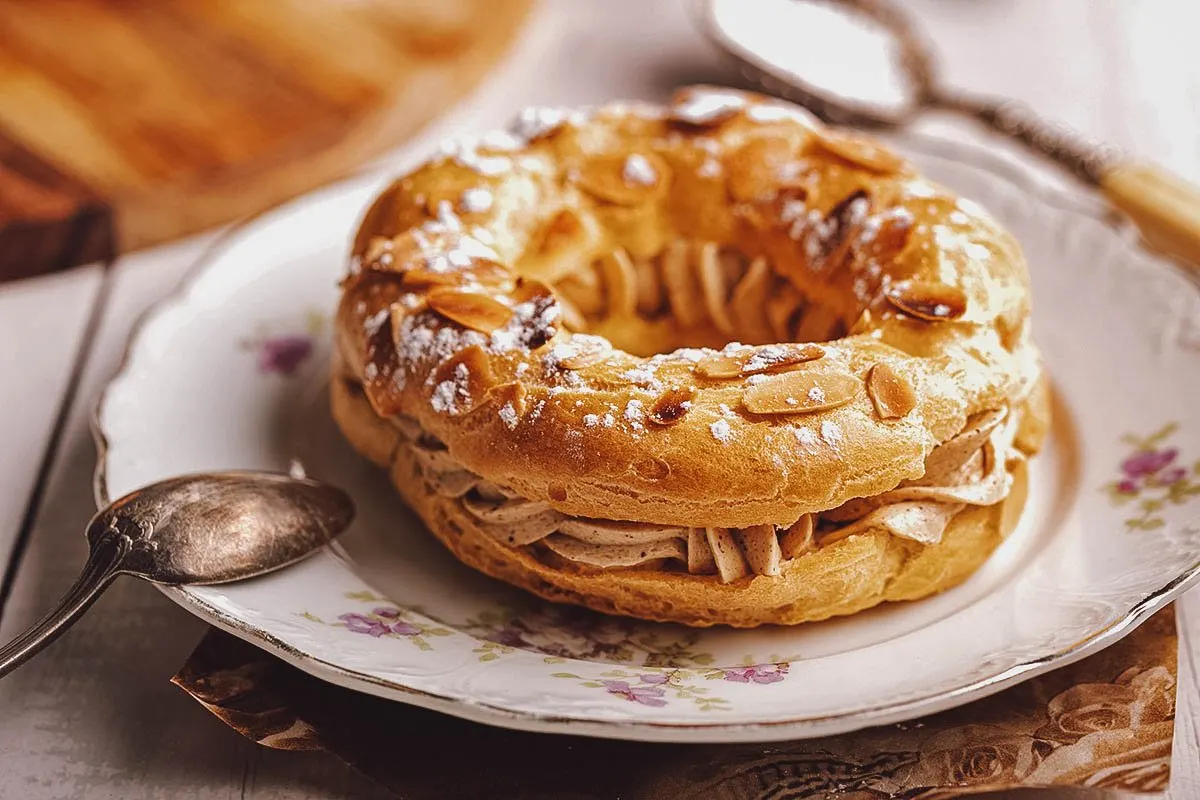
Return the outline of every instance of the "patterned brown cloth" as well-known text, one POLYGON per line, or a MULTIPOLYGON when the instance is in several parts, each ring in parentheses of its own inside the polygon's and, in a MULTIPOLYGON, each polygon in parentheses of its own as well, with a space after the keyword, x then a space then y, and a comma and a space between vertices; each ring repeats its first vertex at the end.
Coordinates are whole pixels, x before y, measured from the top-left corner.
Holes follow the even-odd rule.
POLYGON ((1175 705, 1177 645, 1173 608, 1166 608, 1120 642, 1094 656, 969 705, 917 721, 821 739, 753 745, 671 745, 599 740, 501 730, 376 698, 324 683, 229 635, 211 630, 173 680, 232 728, 263 745, 283 750, 326 750, 405 799, 512 800, 750 800, 917 798, 931 800, 1020 787, 1101 787, 1136 792, 1162 792, 1168 786, 1175 705))

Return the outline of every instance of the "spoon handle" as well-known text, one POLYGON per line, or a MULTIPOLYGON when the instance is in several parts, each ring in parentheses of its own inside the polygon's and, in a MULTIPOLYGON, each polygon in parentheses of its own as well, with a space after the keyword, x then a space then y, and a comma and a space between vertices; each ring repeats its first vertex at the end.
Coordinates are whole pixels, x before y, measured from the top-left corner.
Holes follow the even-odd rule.
POLYGON ((1090 142, 1066 127, 1050 123, 1026 105, 1012 100, 982 97, 954 92, 938 92, 931 102, 942 109, 970 115, 994 130, 1024 144, 1036 152, 1056 162, 1089 184, 1096 185, 1115 159, 1112 152, 1096 143, 1090 142))
POLYGON ((953 94, 935 97, 933 101, 938 107, 971 115, 995 130, 1011 137, 1058 163, 1086 182, 1097 187, 1109 202, 1132 220, 1149 246, 1182 259, 1184 266, 1200 269, 1200 188, 1152 164, 1127 162, 1113 150, 1090 142, 1066 128, 1049 123, 1028 107, 1016 102, 953 94))
POLYGON ((90 553, 80 576, 54 609, 33 626, 0 648, 0 678, 5 676, 52 642, 84 613, 117 575, 123 558, 129 547, 128 537, 110 536, 99 540, 90 553))

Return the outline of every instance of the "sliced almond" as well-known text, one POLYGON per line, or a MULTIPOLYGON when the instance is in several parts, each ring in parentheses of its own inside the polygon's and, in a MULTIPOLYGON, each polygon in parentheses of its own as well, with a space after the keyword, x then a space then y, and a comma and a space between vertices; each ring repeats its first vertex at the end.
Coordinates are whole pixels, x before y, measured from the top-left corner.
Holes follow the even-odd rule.
POLYGON ((789 343, 748 349, 732 355, 718 353, 701 359, 696 365, 696 372, 703 377, 719 379, 730 379, 777 371, 793 366, 822 358, 825 354, 825 350, 817 345, 809 343, 789 343))
POLYGON ((788 372, 747 388, 743 395, 743 403, 750 412, 760 414, 797 414, 817 412, 847 404, 857 397, 862 387, 861 381, 853 375, 838 372, 801 370, 788 372))
POLYGON ((772 199, 786 183, 781 176, 785 165, 794 160, 796 153, 794 145, 788 138, 780 136, 759 136, 751 140, 729 155, 725 162, 728 192, 733 200, 745 202, 772 199))
POLYGON ((497 408, 502 408, 510 405, 518 419, 524 416, 527 405, 527 391, 521 382, 516 381, 495 386, 490 389, 487 394, 489 400, 493 401, 497 408))
POLYGON ((625 155, 607 155, 593 158, 580 167, 575 181, 584 191, 603 201, 624 206, 636 206, 655 200, 665 192, 669 175, 669 167, 663 159, 654 153, 632 153, 625 155))
POLYGON ((903 159, 873 140, 865 137, 841 131, 825 129, 815 140, 823 149, 857 166, 882 174, 897 173, 904 165, 903 159))
POLYGON ((453 289, 437 289, 428 294, 428 305, 444 317, 468 328, 485 333, 490 333, 504 326, 513 316, 513 310, 486 294, 461 291, 453 289))
POLYGON ((664 428, 679 423, 690 409, 695 393, 695 388, 690 386, 670 388, 658 397, 651 406, 648 415, 649 421, 664 428))
POLYGON ((436 386, 449 382, 453 388, 453 407, 451 414, 460 414, 467 413, 482 401, 496 383, 489 356, 479 345, 472 345, 443 362, 435 370, 432 383, 436 386))
POLYGON ((408 291, 427 289, 434 287, 448 287, 461 285, 465 274, 455 271, 437 272, 420 268, 415 268, 404 272, 401 278, 401 285, 408 291))
POLYGON ((911 383, 887 364, 877 363, 872 367, 867 376, 866 389, 878 415, 883 419, 897 419, 905 416, 916 406, 917 398, 911 383))
POLYGON ((511 280, 511 274, 508 269, 497 263, 483 259, 472 259, 470 266, 460 270, 435 271, 419 267, 405 271, 401 278, 401 285, 405 290, 413 291, 439 287, 458 286, 468 282, 474 282, 489 286, 500 286, 511 280))
POLYGON ((560 321, 565 317, 563 307, 548 285, 535 279, 519 278, 510 295, 517 309, 521 311, 524 333, 522 340, 527 347, 534 349, 541 347, 557 334, 560 321))
POLYGON ((960 318, 966 313, 967 297, 961 288, 939 283, 901 281, 890 286, 885 292, 886 299, 894 306, 906 314, 927 321, 952 321, 960 318))
POLYGON ((612 351, 612 345, 603 337, 580 334, 576 334, 568 341, 554 346, 549 353, 554 364, 563 369, 578 370, 601 362, 607 359, 612 351))

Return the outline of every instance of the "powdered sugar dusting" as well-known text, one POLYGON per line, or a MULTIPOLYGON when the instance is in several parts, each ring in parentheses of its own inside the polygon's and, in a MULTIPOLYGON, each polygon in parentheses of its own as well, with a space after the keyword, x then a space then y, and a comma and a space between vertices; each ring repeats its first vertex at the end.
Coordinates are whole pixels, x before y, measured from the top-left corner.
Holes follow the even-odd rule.
POLYGON ((644 417, 643 405, 642 401, 635 399, 631 399, 626 406, 623 415, 625 419, 635 431, 643 428, 642 421, 644 417))
POLYGON ((730 92, 695 90, 673 106, 671 112, 672 118, 696 125, 701 125, 715 121, 746 106, 746 100, 742 95, 730 92))
POLYGON ((509 430, 515 429, 519 421, 519 417, 511 402, 507 403, 498 410, 498 415, 502 421, 509 430))
POLYGON ((811 113, 797 106, 778 103, 769 103, 752 106, 746 112, 747 118, 758 123, 768 124, 783 121, 793 121, 811 129, 816 127, 816 119, 811 113))
POLYGON ((732 439, 732 430, 728 421, 724 419, 720 419, 710 424, 709 428, 712 435, 716 440, 724 444, 729 443, 732 439))
POLYGON ((444 140, 439 146, 439 151, 442 155, 451 159, 458 165, 471 170, 485 176, 497 176, 511 169, 512 165, 511 159, 504 156, 480 154, 477 149, 478 144, 486 144, 493 149, 502 149, 496 147, 494 143, 468 138, 444 140))
POLYGON ((624 162, 622 174, 623 179, 626 183, 636 185, 651 186, 655 184, 658 178, 657 173, 653 166, 643 155, 635 153, 628 156, 624 162))
POLYGON ((821 440, 815 432, 806 426, 802 426, 794 430, 794 435, 802 447, 811 452, 815 452, 821 445, 821 440))
POLYGON ((493 197, 491 191, 486 188, 477 187, 469 189, 463 192, 460 198, 459 203, 463 210, 468 213, 485 213, 493 206, 493 197))
POLYGON ((821 438, 830 445, 835 447, 842 442, 842 432, 840 426, 836 423, 830 420, 822 421, 821 428, 821 438))
POLYGON ((569 109, 539 106, 531 106, 522 110, 510 126, 512 133, 528 142, 549 134, 565 124, 582 124, 586 119, 586 115, 581 111, 569 109))

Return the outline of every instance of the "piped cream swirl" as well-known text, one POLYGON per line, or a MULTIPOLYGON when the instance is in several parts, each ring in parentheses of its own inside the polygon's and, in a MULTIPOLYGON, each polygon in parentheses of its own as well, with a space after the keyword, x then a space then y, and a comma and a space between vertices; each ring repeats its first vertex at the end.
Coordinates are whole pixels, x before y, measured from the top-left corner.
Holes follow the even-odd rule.
POLYGON ((402 437, 399 446, 409 448, 430 489, 455 501, 485 532, 510 547, 526 547, 539 544, 565 560, 603 569, 675 564, 693 574, 717 574, 725 583, 750 575, 778 575, 785 562, 821 546, 857 534, 879 530, 926 545, 940 542, 949 523, 966 505, 987 506, 1004 500, 1012 486, 1008 465, 1021 454, 1012 445, 1018 422, 1013 413, 1002 409, 975 414, 961 432, 933 450, 927 458, 925 475, 877 496, 857 499, 818 515, 806 515, 791 526, 759 525, 741 529, 684 527, 640 522, 575 517, 561 513, 544 502, 524 498, 465 469, 444 446, 408 417, 392 418, 402 437))

